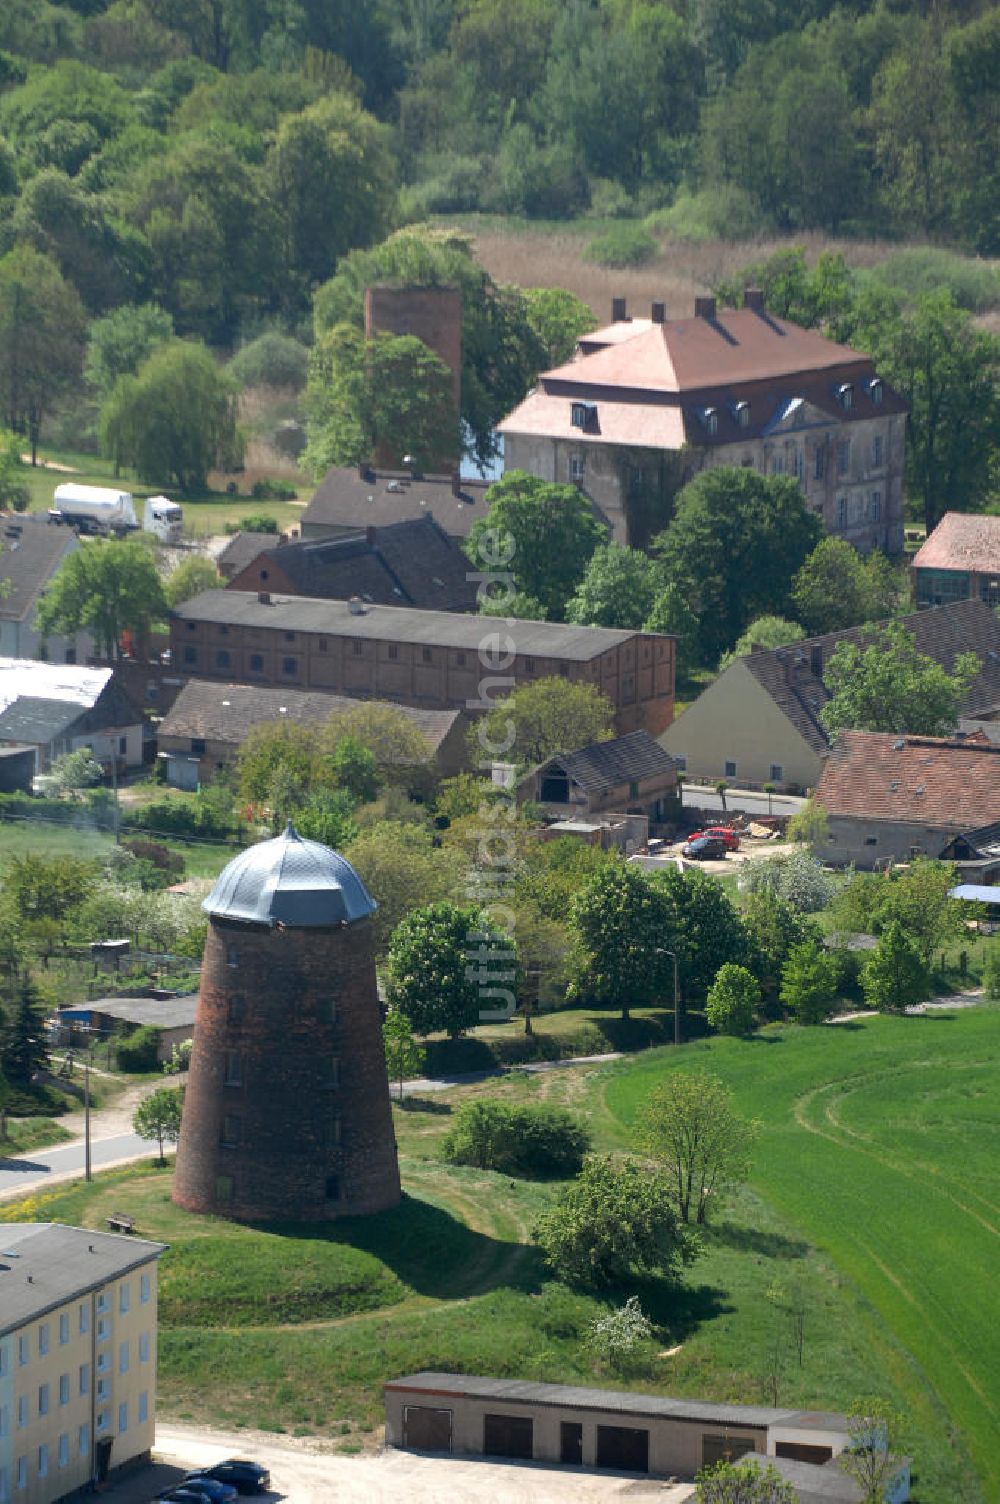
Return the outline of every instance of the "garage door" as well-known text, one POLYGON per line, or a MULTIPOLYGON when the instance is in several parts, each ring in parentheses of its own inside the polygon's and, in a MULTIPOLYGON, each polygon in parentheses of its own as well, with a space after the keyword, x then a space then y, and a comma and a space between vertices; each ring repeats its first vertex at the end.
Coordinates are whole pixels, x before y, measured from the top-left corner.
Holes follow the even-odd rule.
POLYGON ((403 1447, 409 1449, 423 1451, 450 1452, 452 1448, 452 1410, 419 1406, 405 1406, 404 1410, 403 1427, 403 1447))
POLYGON ((622 1471, 649 1472, 649 1430, 599 1425, 597 1429, 597 1466, 616 1469, 622 1471))
POLYGON ((832 1459, 833 1455, 833 1448, 828 1445, 797 1443, 782 1441, 777 1441, 775 1451, 775 1456, 821 1465, 832 1459))
POLYGON ((484 1455, 530 1460, 533 1456, 533 1420, 527 1417, 487 1413, 484 1418, 484 1455))

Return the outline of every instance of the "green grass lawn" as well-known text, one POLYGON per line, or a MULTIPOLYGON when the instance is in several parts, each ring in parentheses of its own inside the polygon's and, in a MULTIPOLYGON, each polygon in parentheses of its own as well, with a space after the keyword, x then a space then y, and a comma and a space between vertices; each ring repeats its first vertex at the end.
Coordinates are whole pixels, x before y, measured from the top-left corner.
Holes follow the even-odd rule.
POLYGON ((948 1019, 865 1021, 856 1027, 770 1030, 758 1041, 711 1040, 616 1063, 481 1082, 394 1111, 406 1197, 398 1210, 325 1228, 282 1225, 249 1228, 183 1213, 169 1201, 170 1171, 138 1166, 43 1196, 6 1215, 52 1218, 100 1228, 109 1211, 127 1209, 143 1234, 171 1244, 162 1264, 161 1408, 171 1416, 337 1437, 345 1451, 376 1441, 385 1378, 426 1367, 622 1387, 734 1401, 844 1409, 863 1392, 883 1392, 906 1418, 902 1441, 915 1458, 914 1500, 921 1504, 976 1504, 995 1498, 997 1359, 990 1346, 1000 1313, 995 1285, 997 1104, 992 1085, 1000 1042, 1000 1010, 983 1008, 948 1019), (631 1118, 649 1087, 672 1068, 708 1066, 732 1083, 742 1108, 763 1122, 751 1183, 717 1210, 700 1257, 679 1289, 654 1281, 633 1287, 658 1328, 656 1349, 631 1376, 602 1370, 587 1345, 587 1324, 609 1303, 619 1305, 632 1286, 601 1301, 566 1289, 546 1272, 529 1234, 557 1187, 444 1164, 439 1145, 458 1103, 483 1095, 559 1103, 588 1120, 597 1149, 628 1147, 631 1118), (778 1293, 802 1299, 807 1314, 801 1364, 778 1293))
MULTIPOLYGON (((7 821, 0 823, 0 875, 8 858, 31 853, 48 857, 69 854, 87 859, 100 859, 113 846, 113 837, 107 832, 32 819, 23 821, 7 821)), ((185 860, 185 877, 215 877, 236 853, 235 847, 209 842, 186 842, 172 838, 149 837, 179 853, 185 860)), ((124 839, 146 838, 147 832, 125 830, 124 839)))
MULTIPOLYGON (((902 1389, 911 1417, 907 1444, 919 1441, 915 1416, 933 1410, 967 1444, 989 1499, 1000 1499, 1000 1288, 996 1279, 1000 1246, 1000 1102, 995 1085, 1000 1044, 1000 1009, 986 1007, 923 1019, 876 1019, 815 1030, 773 1028, 752 1043, 717 1039, 608 1070, 604 1090, 605 1106, 625 1129, 649 1088, 673 1069, 694 1065, 711 1069, 732 1086, 742 1110, 762 1122, 751 1187, 852 1283, 886 1335, 892 1334, 908 1355, 903 1369, 887 1376, 902 1389)), ((928 1498, 975 1497, 973 1493, 933 1493, 928 1498)))
POLYGON ((55 1120, 47 1117, 30 1117, 26 1118, 8 1118, 7 1136, 0 1139, 0 1158, 13 1156, 46 1147, 52 1147, 71 1140, 73 1135, 55 1120))

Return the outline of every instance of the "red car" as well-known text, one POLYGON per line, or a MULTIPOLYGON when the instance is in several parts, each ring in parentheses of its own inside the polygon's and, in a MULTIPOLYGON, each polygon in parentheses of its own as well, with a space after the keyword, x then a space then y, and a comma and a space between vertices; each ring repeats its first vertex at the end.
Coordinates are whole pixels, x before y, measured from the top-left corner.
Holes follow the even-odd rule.
POLYGON ((727 851, 737 851, 740 846, 740 836, 739 832, 729 827, 718 825, 710 825, 688 837, 688 842, 704 837, 713 837, 724 841, 727 851))

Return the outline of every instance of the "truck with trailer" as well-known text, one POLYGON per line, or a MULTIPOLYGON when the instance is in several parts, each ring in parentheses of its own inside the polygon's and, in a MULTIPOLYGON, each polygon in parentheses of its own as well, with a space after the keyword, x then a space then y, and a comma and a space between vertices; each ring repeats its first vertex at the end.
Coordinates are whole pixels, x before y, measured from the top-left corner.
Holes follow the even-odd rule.
POLYGON ((151 533, 165 544, 177 544, 181 541, 183 525, 183 512, 181 506, 164 496, 160 495, 146 499, 143 516, 143 530, 151 533))

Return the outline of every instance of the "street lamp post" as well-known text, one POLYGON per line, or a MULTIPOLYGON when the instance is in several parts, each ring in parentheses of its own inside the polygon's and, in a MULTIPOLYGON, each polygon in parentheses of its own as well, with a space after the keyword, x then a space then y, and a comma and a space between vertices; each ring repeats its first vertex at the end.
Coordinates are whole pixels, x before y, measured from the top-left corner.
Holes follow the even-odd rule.
POLYGON ((673 1001, 674 1023, 674 1045, 681 1045, 680 1001, 679 980, 677 955, 674 951, 663 948, 657 948, 655 954, 669 956, 673 963, 673 1001))
POLYGON ((90 1087, 90 1053, 88 1040, 88 1047, 84 1056, 84 1101, 85 1153, 85 1180, 89 1183, 92 1179, 91 1138, 91 1110, 90 1087))

